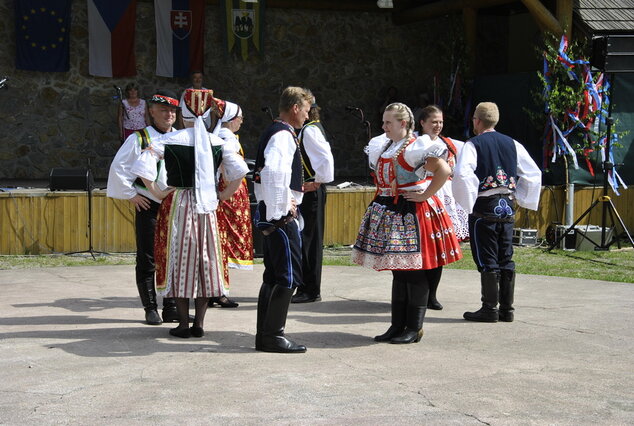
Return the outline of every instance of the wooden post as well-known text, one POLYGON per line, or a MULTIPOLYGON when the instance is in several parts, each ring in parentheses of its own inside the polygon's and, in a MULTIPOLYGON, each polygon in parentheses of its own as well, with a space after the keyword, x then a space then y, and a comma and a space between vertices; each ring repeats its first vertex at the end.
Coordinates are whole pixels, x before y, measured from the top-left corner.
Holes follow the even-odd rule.
POLYGON ((538 24, 544 29, 552 33, 559 38, 563 34, 563 30, 559 22, 539 0, 521 0, 522 2, 527 8, 538 24))
POLYGON ((568 39, 571 39, 572 33, 573 7, 573 0, 557 0, 557 18, 560 24, 568 39))

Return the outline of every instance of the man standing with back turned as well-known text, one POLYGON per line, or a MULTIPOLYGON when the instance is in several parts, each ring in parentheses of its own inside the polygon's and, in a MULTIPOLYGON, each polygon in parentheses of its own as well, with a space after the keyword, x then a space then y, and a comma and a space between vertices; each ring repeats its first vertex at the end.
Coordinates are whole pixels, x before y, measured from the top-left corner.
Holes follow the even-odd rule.
POLYGON ((477 105, 473 118, 473 126, 476 136, 467 141, 462 149, 455 169, 452 187, 456 201, 469 212, 469 231, 472 256, 481 275, 482 308, 475 312, 464 312, 464 320, 483 322, 512 322, 514 318, 514 307, 515 264, 512 259, 513 254, 512 237, 516 209, 515 200, 520 206, 536 211, 539 202, 541 182, 541 172, 524 147, 510 137, 494 131, 500 117, 497 105, 491 102, 484 102, 477 105))
POLYGON ((256 350, 267 352, 298 353, 306 351, 306 347, 289 340, 283 335, 289 306, 294 289, 302 284, 302 265, 301 242, 298 207, 302 201, 303 172, 298 139, 294 129, 301 128, 307 118, 311 103, 311 96, 301 87, 287 87, 282 93, 279 104, 279 118, 274 121, 261 136, 256 159, 254 190, 258 203, 254 221, 257 228, 264 234, 263 243, 264 266, 263 281, 258 298, 257 319, 256 350))

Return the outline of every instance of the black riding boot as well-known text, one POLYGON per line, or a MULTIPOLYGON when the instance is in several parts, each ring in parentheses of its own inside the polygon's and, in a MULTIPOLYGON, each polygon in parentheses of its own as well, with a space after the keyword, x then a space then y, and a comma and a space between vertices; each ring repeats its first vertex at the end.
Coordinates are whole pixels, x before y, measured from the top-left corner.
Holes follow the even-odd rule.
POLYGON ((261 350, 261 339, 264 327, 264 323, 266 316, 270 300, 272 286, 265 283, 264 282, 261 286, 259 293, 257 307, 256 335, 255 344, 255 350, 261 350))
POLYGON ((499 271, 488 271, 486 272, 481 272, 481 278, 482 308, 475 312, 465 312, 463 316, 465 320, 480 322, 497 322, 499 318, 497 306, 498 304, 498 291, 499 271))
POLYGON ((259 340, 260 345, 258 350, 266 352, 289 353, 297 353, 306 352, 306 347, 295 343, 285 337, 284 330, 290 302, 293 293, 293 289, 279 285, 275 285, 270 291, 271 292, 267 310, 263 320, 261 336, 259 340))
POLYGON ((423 323, 427 308, 427 304, 429 292, 429 288, 427 282, 408 282, 407 285, 408 296, 406 316, 406 327, 404 332, 400 335, 391 339, 389 343, 398 344, 402 344, 415 343, 419 342, 423 335, 423 323))
POLYGON ((514 318, 514 310, 513 306, 514 298, 515 270, 501 270, 499 285, 499 321, 508 322, 513 322, 514 318))
POLYGON ((394 278, 392 284, 391 311, 391 325, 385 333, 374 337, 374 340, 378 342, 388 342, 394 337, 401 335, 405 329, 407 302, 407 284, 394 278))
POLYGON ((154 287, 153 277, 137 280, 137 287, 142 304, 145 310, 146 323, 149 325, 159 325, 163 322, 157 311, 157 304, 156 293, 154 287))

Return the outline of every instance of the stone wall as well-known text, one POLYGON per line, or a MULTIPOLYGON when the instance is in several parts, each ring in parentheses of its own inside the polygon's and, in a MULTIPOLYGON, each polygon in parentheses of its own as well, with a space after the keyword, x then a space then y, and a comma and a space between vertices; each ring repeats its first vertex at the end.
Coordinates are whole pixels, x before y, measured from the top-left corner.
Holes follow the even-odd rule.
MULTIPOLYGON (((312 88, 323 111, 323 122, 328 132, 336 162, 336 176, 340 178, 366 175, 366 165, 362 150, 367 140, 362 122, 344 109, 350 105, 362 108, 372 125, 372 134, 380 133, 379 105, 387 88, 394 85, 399 91, 399 100, 415 105, 417 92, 430 90, 432 75, 448 76, 450 67, 447 52, 429 35, 443 34, 445 40, 461 30, 460 16, 401 26, 393 26, 388 12, 343 12, 294 9, 267 9, 262 54, 253 53, 245 62, 237 53, 227 54, 224 48, 220 6, 207 4, 205 38, 205 86, 214 89, 217 97, 238 103, 244 108, 245 122, 240 135, 248 157, 254 157, 258 138, 269 120, 262 107, 269 106, 275 111, 281 89, 290 84, 312 88)), ((64 73, 46 73, 15 70, 15 43, 13 2, 0 2, 0 35, 4 41, 0 54, 0 76, 9 75, 9 89, 0 91, 0 118, 4 125, 0 137, 0 179, 47 179, 52 167, 85 167, 90 163, 96 178, 105 178, 111 161, 119 146, 113 85, 124 87, 130 80, 88 76, 88 38, 86 0, 72 0, 71 71, 64 73)), ((153 2, 139 2, 137 7, 136 52, 138 75, 135 79, 146 97, 157 88, 167 88, 179 92, 189 81, 155 76, 156 46, 153 2)))

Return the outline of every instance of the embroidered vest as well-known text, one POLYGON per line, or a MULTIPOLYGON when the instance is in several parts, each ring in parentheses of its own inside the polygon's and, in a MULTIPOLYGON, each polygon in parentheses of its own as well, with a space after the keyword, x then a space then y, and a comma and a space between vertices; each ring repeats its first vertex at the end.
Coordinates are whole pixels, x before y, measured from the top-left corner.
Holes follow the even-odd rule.
POLYGON ((474 145, 477 153, 477 166, 475 170, 476 175, 480 181, 478 191, 481 192, 496 188, 505 187, 512 191, 516 190, 517 170, 517 153, 513 139, 500 133, 494 131, 483 133, 470 139, 474 145))
MULTIPOLYGON (((391 183, 395 178, 397 183, 397 188, 412 186, 424 182, 414 171, 414 168, 407 164, 404 158, 404 151, 411 143, 415 141, 415 137, 411 139, 403 144, 394 157, 390 158, 379 157, 379 163, 376 171, 377 185, 381 191, 392 187, 391 183)), ((394 196, 398 194, 390 194, 394 196)))

